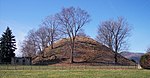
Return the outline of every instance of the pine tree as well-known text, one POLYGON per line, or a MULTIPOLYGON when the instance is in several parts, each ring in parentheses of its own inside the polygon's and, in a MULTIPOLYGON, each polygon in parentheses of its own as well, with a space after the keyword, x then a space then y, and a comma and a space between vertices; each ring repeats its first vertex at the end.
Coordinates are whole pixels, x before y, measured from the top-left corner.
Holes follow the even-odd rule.
POLYGON ((15 53, 14 52, 16 49, 16 45, 15 36, 12 35, 12 32, 8 26, 6 30, 2 35, 2 36, 0 40, 0 56, 1 54, 0 58, 3 63, 6 62, 7 63, 11 63, 11 58, 14 57, 15 57, 15 53))
POLYGON ((1 45, 1 37, 0 40, 0 64, 2 60, 2 56, 1 45))

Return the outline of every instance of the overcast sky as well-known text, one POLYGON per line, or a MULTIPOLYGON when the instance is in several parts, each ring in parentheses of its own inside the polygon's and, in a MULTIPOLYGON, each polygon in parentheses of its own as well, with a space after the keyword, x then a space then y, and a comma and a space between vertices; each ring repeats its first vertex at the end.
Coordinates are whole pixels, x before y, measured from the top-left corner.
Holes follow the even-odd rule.
MULTIPOLYGON (((150 0, 0 0, 0 34, 1 34, 5 31, 7 26, 11 27, 13 34, 16 36, 17 44, 18 49, 22 40, 23 41, 24 38, 27 34, 29 30, 38 28, 42 21, 46 16, 54 14, 58 12, 60 12, 63 7, 71 7, 71 6, 75 7, 79 7, 82 9, 86 10, 91 16, 92 21, 84 27, 85 29, 86 34, 94 38, 96 37, 98 24, 103 21, 111 19, 115 19, 119 16, 121 16, 127 19, 128 23, 132 26, 133 30, 132 29, 132 34, 128 42, 130 46, 129 51, 136 52, 145 52, 148 46, 149 48, 150 44, 150 0)), ((19 49, 15 52, 19 55, 19 49)))

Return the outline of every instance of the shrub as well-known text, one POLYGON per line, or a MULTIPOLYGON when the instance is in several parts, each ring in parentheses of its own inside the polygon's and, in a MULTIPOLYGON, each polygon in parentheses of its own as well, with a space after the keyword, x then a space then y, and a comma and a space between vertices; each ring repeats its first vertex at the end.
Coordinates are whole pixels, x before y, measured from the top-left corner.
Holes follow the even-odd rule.
POLYGON ((140 63, 141 67, 145 69, 150 69, 150 53, 146 53, 148 54, 143 54, 145 55, 141 56, 140 63))

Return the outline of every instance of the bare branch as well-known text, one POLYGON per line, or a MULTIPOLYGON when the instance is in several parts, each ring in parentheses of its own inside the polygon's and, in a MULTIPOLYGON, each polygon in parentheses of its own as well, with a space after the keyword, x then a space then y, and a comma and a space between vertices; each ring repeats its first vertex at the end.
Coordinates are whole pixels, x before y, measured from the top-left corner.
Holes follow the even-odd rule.
POLYGON ((79 8, 69 7, 71 8, 63 8, 61 12, 57 14, 56 15, 56 16, 58 20, 60 26, 61 24, 62 28, 64 28, 68 35, 69 36, 71 45, 70 44, 71 48, 71 64, 73 61, 73 55, 72 55, 74 51, 74 47, 75 39, 79 30, 87 23, 90 21, 89 17, 90 17, 88 13, 85 11, 79 8))
POLYGON ((97 37, 98 41, 102 43, 112 49, 116 54, 123 49, 123 48, 127 42, 126 43, 126 39, 129 37, 130 33, 130 29, 131 30, 128 24, 124 18, 120 17, 119 17, 117 21, 111 20, 105 21, 100 24, 98 29, 98 33, 97 37))

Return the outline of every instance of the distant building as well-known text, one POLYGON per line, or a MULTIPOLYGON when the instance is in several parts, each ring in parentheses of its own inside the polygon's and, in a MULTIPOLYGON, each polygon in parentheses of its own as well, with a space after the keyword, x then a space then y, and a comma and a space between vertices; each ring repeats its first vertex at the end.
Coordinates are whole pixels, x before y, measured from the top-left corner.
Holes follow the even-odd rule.
POLYGON ((11 64, 24 65, 31 65, 32 63, 32 58, 30 57, 14 57, 13 59, 12 57, 11 64))

